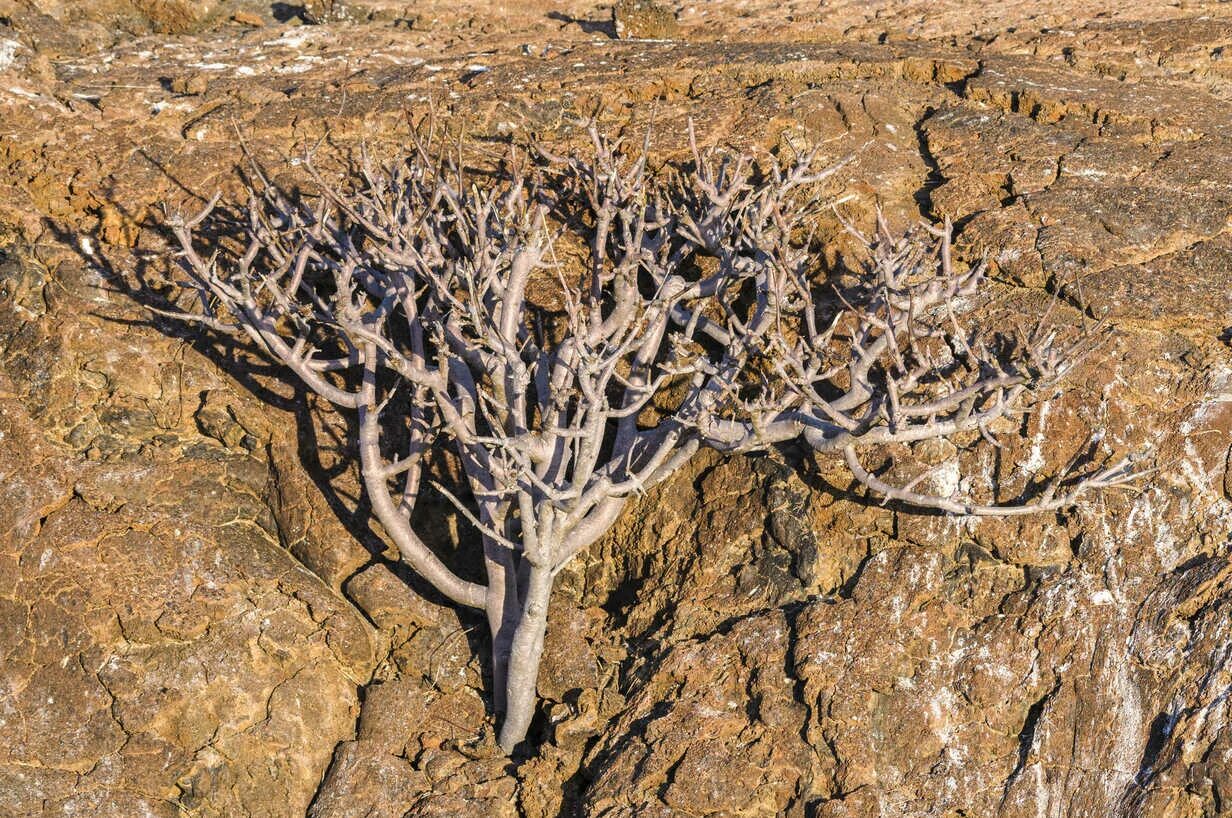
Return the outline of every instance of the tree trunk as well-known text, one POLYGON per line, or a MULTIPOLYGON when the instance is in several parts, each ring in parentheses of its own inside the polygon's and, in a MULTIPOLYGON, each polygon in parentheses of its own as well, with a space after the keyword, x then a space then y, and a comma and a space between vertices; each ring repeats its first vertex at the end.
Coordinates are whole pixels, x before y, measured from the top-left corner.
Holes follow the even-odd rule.
POLYGON ((514 633, 508 663, 505 701, 506 711, 499 737, 499 746, 509 754, 526 736, 537 702, 536 683, 543 647, 551 588, 554 578, 550 567, 531 565, 520 621, 514 633))
POLYGON ((493 709, 498 718, 504 715, 508 666, 515 632, 521 617, 517 577, 518 573, 512 553, 507 547, 485 536, 484 543, 487 584, 486 611, 492 642, 493 709))

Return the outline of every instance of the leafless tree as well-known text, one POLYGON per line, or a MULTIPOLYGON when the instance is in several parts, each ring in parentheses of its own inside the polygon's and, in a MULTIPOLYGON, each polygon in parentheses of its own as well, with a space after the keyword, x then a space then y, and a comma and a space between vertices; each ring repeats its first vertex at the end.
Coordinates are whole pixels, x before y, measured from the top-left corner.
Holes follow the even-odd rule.
POLYGON ((465 170, 458 156, 426 138, 407 161, 381 170, 365 159, 357 191, 341 192, 317 177, 323 194, 312 206, 262 182, 254 185, 246 210, 246 249, 202 257, 195 235, 218 203, 171 223, 199 308, 174 314, 250 340, 326 400, 357 413, 359 466, 374 513, 409 565, 451 601, 485 611, 492 638, 495 710, 503 717, 498 743, 508 753, 525 738, 536 706, 535 690, 554 576, 612 527, 627 502, 681 468, 702 447, 745 453, 799 438, 821 451, 842 452, 857 480, 886 498, 960 514, 1003 514, 1065 507, 1088 490, 1125 483, 1134 476, 1126 462, 1060 474, 1039 494, 1012 506, 924 494, 884 482, 861 465, 856 449, 868 444, 946 437, 977 429, 990 439, 989 422, 1021 409, 1032 390, 1059 380, 1091 341, 1089 332, 1062 344, 1047 326, 1019 340, 973 331, 964 321, 961 303, 981 287, 983 266, 959 271, 951 260, 950 227, 922 228, 897 239, 880 223, 855 287, 822 288, 810 230, 820 205, 817 190, 840 166, 818 170, 812 153, 781 162, 695 147, 690 165, 651 174, 645 150, 627 152, 592 128, 585 158, 557 156, 542 147, 510 154, 501 173, 486 177, 465 170), (424 544, 411 522, 430 448, 448 446, 460 465, 464 488, 435 485, 482 537, 485 584, 464 580, 424 544))

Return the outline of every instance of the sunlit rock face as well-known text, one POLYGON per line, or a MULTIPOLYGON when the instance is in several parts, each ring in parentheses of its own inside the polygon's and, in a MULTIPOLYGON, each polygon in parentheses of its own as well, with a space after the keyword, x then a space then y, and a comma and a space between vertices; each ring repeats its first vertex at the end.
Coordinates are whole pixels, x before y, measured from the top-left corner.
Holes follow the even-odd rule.
MULTIPOLYGON (((1232 19, 1221 3, 838 3, 650 4, 660 27, 617 41, 611 8, 584 3, 0 3, 0 684, 0 815, 629 816, 1217 815, 1232 796, 1228 726, 1232 409, 1232 144, 1226 132, 1232 19), (903 483, 931 468, 930 490, 992 488, 1011 501, 1071 459, 1095 430, 1102 452, 1145 452, 1156 470, 1138 491, 1091 495, 1074 511, 1010 521, 955 519, 881 506, 857 489, 840 463, 789 448, 765 459, 704 457, 630 508, 608 537, 561 575, 547 637, 533 752, 510 762, 495 750, 483 621, 451 609, 398 566, 361 498, 345 419, 309 402, 256 358, 150 316, 140 304, 167 275, 161 212, 241 193, 244 148, 284 184, 302 184, 306 150, 336 179, 361 144, 378 159, 398 155, 429 102, 476 141, 475 164, 494 161, 503 141, 531 131, 567 150, 582 144, 584 117, 640 139, 649 127, 655 163, 682 159, 692 118, 700 141, 776 151, 819 143, 823 160, 853 159, 823 193, 861 230, 880 206, 895 229, 921 218, 954 220, 960 259, 989 259, 996 314, 1036 315, 1050 305, 1063 322, 1108 320, 1114 334, 1028 416, 998 433, 1005 448, 886 447, 868 465, 903 483)), ((852 259, 838 218, 818 215, 819 277, 852 259)), ((432 509, 434 547, 474 547, 468 524, 446 508, 432 509)))

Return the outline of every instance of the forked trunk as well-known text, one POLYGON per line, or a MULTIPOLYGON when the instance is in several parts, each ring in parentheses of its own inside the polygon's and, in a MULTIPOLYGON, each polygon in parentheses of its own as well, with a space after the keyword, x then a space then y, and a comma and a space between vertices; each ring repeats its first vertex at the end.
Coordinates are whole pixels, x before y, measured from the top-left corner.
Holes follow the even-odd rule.
POLYGON ((549 568, 531 565, 520 619, 513 636, 506 673, 505 713, 499 736, 499 746, 509 754, 525 738, 535 711, 537 678, 543 648, 550 594, 554 576, 549 568))

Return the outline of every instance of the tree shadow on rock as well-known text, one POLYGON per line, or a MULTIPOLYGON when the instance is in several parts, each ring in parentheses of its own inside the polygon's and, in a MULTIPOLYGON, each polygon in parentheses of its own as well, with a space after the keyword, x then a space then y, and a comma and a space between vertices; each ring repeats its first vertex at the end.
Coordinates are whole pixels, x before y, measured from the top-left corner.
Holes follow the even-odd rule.
MULTIPOLYGON (((334 412, 332 417, 341 424, 320 423, 319 400, 280 364, 264 358, 254 345, 204 325, 174 318, 169 313, 183 313, 186 290, 174 281, 174 266, 167 251, 132 253, 132 264, 117 260, 117 248, 106 240, 102 226, 84 234, 48 220, 45 225, 64 247, 72 249, 82 264, 98 274, 102 291, 137 306, 145 315, 129 317, 93 312, 97 319, 127 327, 150 329, 189 346, 261 403, 293 417, 296 460, 338 521, 368 553, 368 560, 336 583, 342 593, 351 578, 375 565, 383 565, 429 603, 455 610, 467 621, 481 616, 456 606, 396 557, 389 558, 390 545, 378 532, 370 503, 357 482, 344 479, 356 468, 357 419, 350 412, 334 412)), ((451 531, 465 531, 466 523, 435 489, 424 490, 417 505, 416 516, 441 520, 441 524, 418 526, 426 543, 438 553, 461 552, 463 568, 481 565, 481 548, 475 538, 450 536, 451 531)), ((198 229, 203 254, 234 249, 246 236, 241 207, 221 208, 198 229)), ((144 235, 165 236, 165 225, 156 217, 137 219, 116 200, 105 203, 136 224, 144 235)), ((446 464, 435 461, 433 476, 441 483, 463 493, 446 464)), ((208 198, 163 170, 172 184, 191 201, 204 204, 208 198)), ((466 627, 467 637, 476 656, 486 657, 481 629, 466 627)), ((295 188, 286 195, 307 197, 311 192, 295 188)), ((239 174, 246 184, 252 180, 241 170, 239 174)), ((352 598, 357 610, 368 616, 352 598)))

